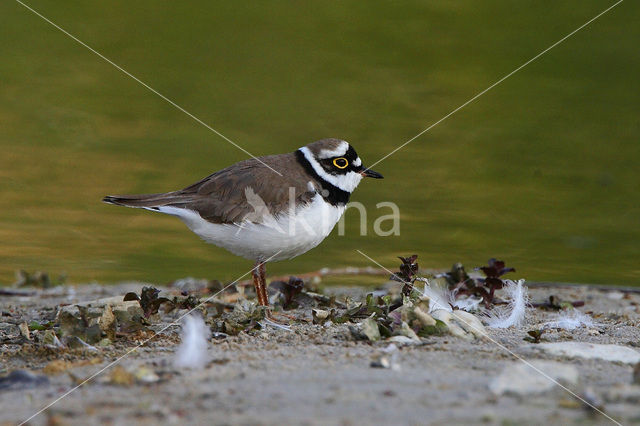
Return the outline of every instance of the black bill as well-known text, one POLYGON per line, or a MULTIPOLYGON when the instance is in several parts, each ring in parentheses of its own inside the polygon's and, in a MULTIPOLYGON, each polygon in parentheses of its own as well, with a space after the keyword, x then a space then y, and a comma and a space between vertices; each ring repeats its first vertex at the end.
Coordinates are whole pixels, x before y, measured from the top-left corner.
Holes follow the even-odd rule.
POLYGON ((360 172, 361 175, 365 177, 369 177, 378 179, 382 179, 383 177, 381 174, 372 170, 367 168, 363 168, 360 172))

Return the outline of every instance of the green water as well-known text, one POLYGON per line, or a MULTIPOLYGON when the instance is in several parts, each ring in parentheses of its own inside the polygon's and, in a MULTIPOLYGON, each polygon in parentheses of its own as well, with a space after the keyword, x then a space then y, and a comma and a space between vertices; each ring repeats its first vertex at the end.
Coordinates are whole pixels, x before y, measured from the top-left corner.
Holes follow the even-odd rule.
MULTIPOLYGON (((322 137, 340 137, 352 142, 367 165, 374 162, 614 3, 603 1, 565 2, 458 1, 454 2, 257 2, 54 1, 32 0, 27 4, 257 156, 288 151, 322 137)), ((387 179, 364 181, 351 199, 369 207, 369 236, 360 236, 356 211, 348 211, 346 236, 331 235, 321 246, 295 260, 268 265, 270 274, 297 273, 328 267, 371 264, 356 249, 393 268, 396 255, 418 253, 423 267, 446 268, 457 260, 474 267, 493 257, 503 258, 526 279, 639 285, 640 281, 640 119, 640 25, 639 3, 626 1, 375 167, 387 179), (401 210, 401 235, 383 238, 372 234, 374 218, 389 211, 374 207, 380 201, 394 201, 401 210)), ((174 218, 101 204, 102 195, 117 193, 161 192, 180 188, 247 156, 12 0, 4 0, 0 8, 0 283, 12 283, 14 269, 45 270, 54 276, 64 272, 72 282, 133 279, 165 282, 187 275, 231 280, 248 270, 250 263, 202 242, 174 218)))

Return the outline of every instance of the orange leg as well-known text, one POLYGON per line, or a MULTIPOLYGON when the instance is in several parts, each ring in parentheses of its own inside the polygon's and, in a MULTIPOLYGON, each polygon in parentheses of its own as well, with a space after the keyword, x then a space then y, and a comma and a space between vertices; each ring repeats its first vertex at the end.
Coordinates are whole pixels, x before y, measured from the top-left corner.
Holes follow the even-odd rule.
MULTIPOLYGON (((266 314, 267 319, 278 324, 282 324, 274 318, 271 310, 269 307, 266 278, 266 267, 264 262, 257 261, 252 272, 253 272, 253 281, 257 293, 258 303, 262 306, 267 307, 266 314)), ((297 318, 281 313, 281 315, 290 319, 295 319, 297 318)))
POLYGON ((259 273, 263 288, 263 298, 265 302, 265 306, 269 306, 268 297, 267 287, 266 276, 266 264, 264 263, 260 263, 259 268, 259 273))
POLYGON ((257 261, 252 271, 253 279, 254 287, 255 285, 258 301, 261 306, 269 306, 267 294, 266 277, 265 279, 266 272, 266 268, 264 262, 257 261))

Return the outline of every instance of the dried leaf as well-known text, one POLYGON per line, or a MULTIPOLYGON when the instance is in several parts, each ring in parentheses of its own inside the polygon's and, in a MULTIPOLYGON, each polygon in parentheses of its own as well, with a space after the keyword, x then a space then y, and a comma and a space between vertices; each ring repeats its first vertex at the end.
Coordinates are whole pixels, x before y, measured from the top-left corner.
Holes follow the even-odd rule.
POLYGON ((110 305, 107 305, 104 309, 103 313, 99 320, 99 326, 102 332, 106 334, 107 338, 111 340, 111 341, 115 340, 116 332, 116 318, 114 314, 110 305))
POLYGON ((18 327, 22 336, 28 340, 31 340, 31 337, 29 327, 27 323, 25 322, 21 323, 20 323, 18 327))
POLYGON ((381 334, 377 322, 373 318, 369 317, 361 323, 362 331, 367 338, 371 341, 377 341, 381 339, 381 334))
POLYGON ((333 311, 324 310, 315 308, 317 309, 312 309, 312 312, 313 324, 319 324, 321 325, 330 320, 333 316, 333 311))

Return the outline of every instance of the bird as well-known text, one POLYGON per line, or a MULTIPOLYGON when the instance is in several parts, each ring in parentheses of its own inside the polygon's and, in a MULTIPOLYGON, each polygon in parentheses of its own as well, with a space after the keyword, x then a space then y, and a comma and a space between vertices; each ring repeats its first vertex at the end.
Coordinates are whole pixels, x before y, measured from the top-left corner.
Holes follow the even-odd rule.
POLYGON ((310 143, 293 152, 250 158, 213 173, 197 182, 180 190, 163 193, 132 195, 111 195, 103 197, 103 202, 120 206, 145 209, 178 217, 192 231, 204 240, 254 262, 252 276, 259 304, 269 309, 266 279, 266 263, 290 259, 307 252, 321 243, 330 233, 344 212, 352 193, 364 177, 383 179, 381 174, 365 167, 355 150, 346 140, 331 138, 310 143))

